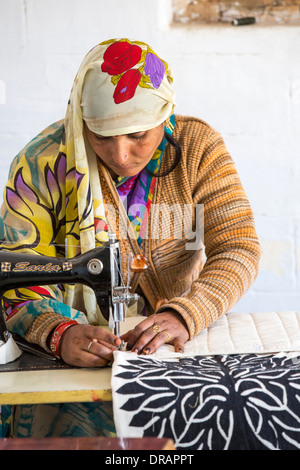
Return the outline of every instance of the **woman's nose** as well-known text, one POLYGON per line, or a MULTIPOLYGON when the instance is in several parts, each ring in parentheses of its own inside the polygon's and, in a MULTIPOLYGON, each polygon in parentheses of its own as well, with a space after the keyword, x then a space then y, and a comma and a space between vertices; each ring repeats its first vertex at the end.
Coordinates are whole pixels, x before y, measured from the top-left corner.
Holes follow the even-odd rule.
POLYGON ((126 139, 122 138, 122 136, 119 136, 115 139, 113 153, 113 157, 118 164, 123 165, 127 163, 128 163, 129 147, 127 141, 126 143, 126 139))

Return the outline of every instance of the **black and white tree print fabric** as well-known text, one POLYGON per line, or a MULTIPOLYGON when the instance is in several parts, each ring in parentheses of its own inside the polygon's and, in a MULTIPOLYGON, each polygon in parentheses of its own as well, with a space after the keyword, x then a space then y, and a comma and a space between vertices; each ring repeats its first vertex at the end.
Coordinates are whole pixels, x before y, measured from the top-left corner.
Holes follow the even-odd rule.
POLYGON ((123 356, 119 355, 113 378, 113 394, 115 421, 118 434, 124 437, 151 436, 172 438, 177 449, 229 450, 250 449, 272 450, 279 449, 285 450, 300 449, 300 355, 291 357, 287 354, 267 355, 248 354, 244 355, 200 356, 185 358, 175 361, 159 360, 130 353, 123 356))

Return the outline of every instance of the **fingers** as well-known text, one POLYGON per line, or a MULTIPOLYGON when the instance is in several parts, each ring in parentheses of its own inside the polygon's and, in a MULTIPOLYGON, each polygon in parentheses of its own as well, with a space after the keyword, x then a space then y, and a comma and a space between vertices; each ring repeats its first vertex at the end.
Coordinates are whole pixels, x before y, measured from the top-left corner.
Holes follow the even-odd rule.
POLYGON ((96 340, 103 343, 107 343, 107 345, 114 346, 119 346, 121 343, 121 339, 119 338, 115 335, 101 327, 87 325, 83 325, 83 326, 87 326, 85 333, 86 337, 91 341, 96 340))
POLYGON ((175 338, 173 343, 175 351, 175 352, 182 353, 184 352, 184 343, 181 338, 175 338))
POLYGON ((161 347, 162 345, 166 343, 170 343, 172 339, 170 335, 166 330, 160 331, 160 330, 156 333, 152 327, 152 331, 149 336, 152 336, 151 340, 144 346, 140 346, 140 344, 142 345, 145 338, 145 334, 139 339, 141 340, 137 342, 135 346, 137 349, 136 353, 137 352, 141 352, 144 354, 151 354, 161 347))
POLYGON ((188 338, 188 333, 187 328, 183 325, 182 321, 178 319, 178 316, 174 316, 171 311, 166 313, 155 314, 138 324, 135 329, 131 330, 121 337, 127 344, 127 349, 138 354, 151 354, 160 348, 163 344, 168 343, 174 345, 175 352, 184 353, 184 345, 188 338))
POLYGON ((159 349, 163 344, 171 344, 174 346, 175 352, 184 353, 184 343, 181 337, 176 336, 173 340, 172 338, 167 330, 162 330, 154 335, 150 333, 146 336, 147 332, 139 338, 139 339, 135 344, 132 349, 132 351, 138 354, 144 354, 148 355, 153 353, 159 349), (149 340, 150 336, 152 338, 149 340))
POLYGON ((121 339, 117 337, 103 328, 89 325, 77 325, 66 331, 62 338, 61 351, 61 357, 66 363, 80 367, 103 367, 113 360, 113 353, 121 343, 121 339))
POLYGON ((152 315, 141 322, 137 324, 135 328, 122 335, 121 334, 121 339, 130 344, 128 349, 131 349, 131 345, 132 347, 138 339, 145 333, 145 337, 149 336, 150 337, 155 335, 155 334, 151 329, 152 327, 155 323, 155 317, 157 317, 158 316, 154 314, 152 315))
POLYGON ((88 346, 86 350, 82 350, 79 355, 77 360, 84 364, 84 367, 102 367, 106 365, 113 360, 113 352, 118 349, 113 346, 102 343, 96 340, 97 341, 91 341, 88 346))

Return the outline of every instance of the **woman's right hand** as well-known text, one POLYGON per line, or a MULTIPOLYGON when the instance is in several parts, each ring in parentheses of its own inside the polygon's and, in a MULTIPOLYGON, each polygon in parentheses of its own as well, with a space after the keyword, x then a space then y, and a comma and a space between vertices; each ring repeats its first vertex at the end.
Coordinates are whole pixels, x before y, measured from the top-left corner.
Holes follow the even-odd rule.
POLYGON ((61 338, 60 351, 60 355, 64 362, 70 365, 81 367, 103 367, 113 360, 113 353, 121 343, 121 341, 118 337, 101 327, 97 326, 77 324, 67 329, 63 334, 61 338))

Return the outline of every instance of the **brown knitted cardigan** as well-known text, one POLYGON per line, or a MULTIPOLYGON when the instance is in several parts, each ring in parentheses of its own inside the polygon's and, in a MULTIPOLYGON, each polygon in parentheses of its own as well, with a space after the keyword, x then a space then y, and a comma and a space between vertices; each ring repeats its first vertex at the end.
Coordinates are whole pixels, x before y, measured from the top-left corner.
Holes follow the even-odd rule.
MULTIPOLYGON (((149 268, 141 277, 134 276, 131 282, 134 288, 139 284, 145 296, 153 307, 160 298, 168 298, 168 303, 158 309, 158 313, 170 308, 179 312, 186 322, 191 338, 210 325, 231 308, 251 286, 257 274, 260 254, 260 249, 251 208, 242 186, 234 164, 220 135, 207 124, 201 120, 191 117, 176 116, 176 124, 173 136, 181 145, 182 159, 175 169, 166 176, 157 179, 157 185, 152 205, 177 208, 178 212, 184 215, 184 207, 195 207, 200 204, 204 209, 204 247, 194 250, 187 249, 187 240, 174 237, 167 238, 169 219, 157 218, 150 213, 148 222, 149 236, 144 240, 140 251, 134 239, 127 236, 123 243, 123 250, 142 254, 149 259, 149 268), (154 228, 161 237, 150 238, 154 228)), ((106 203, 118 206, 118 196, 108 172, 102 166, 101 182, 106 203)), ((174 149, 169 145, 163 157, 161 172, 166 171, 174 159, 174 149)), ((127 219, 125 211, 120 210, 120 218, 127 219)), ((195 216, 193 216, 193 230, 195 233, 195 216)), ((170 230, 170 234, 174 234, 174 223, 170 230)))

